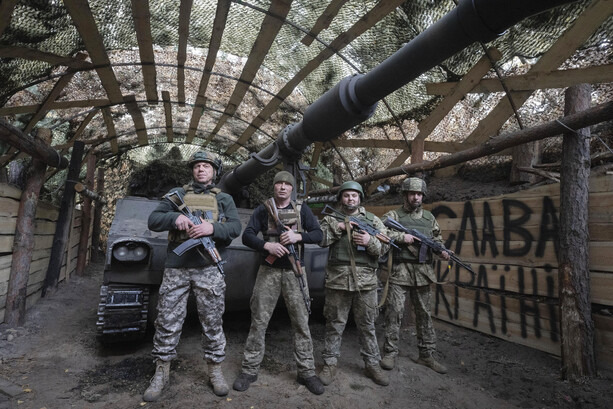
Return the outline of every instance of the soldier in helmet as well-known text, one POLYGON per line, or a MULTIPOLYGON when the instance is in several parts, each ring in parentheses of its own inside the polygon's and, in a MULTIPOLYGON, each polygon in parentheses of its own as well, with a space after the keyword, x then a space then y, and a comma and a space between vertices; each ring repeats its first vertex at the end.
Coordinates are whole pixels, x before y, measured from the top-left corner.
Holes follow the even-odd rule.
POLYGON ((171 251, 187 239, 211 236, 223 258, 223 250, 241 231, 241 223, 232 197, 216 188, 214 183, 222 171, 222 162, 215 154, 205 151, 198 151, 192 155, 187 164, 192 171, 193 179, 188 185, 170 190, 177 192, 191 211, 212 211, 212 220, 204 220, 196 226, 189 218, 177 211, 169 199, 164 198, 148 218, 149 229, 153 231, 168 231, 168 249, 162 283, 159 291, 158 314, 155 324, 156 331, 153 341, 153 354, 156 365, 156 372, 143 396, 143 401, 157 401, 169 380, 170 361, 175 357, 186 313, 188 296, 191 289, 195 297, 202 330, 202 343, 210 382, 216 395, 225 396, 229 390, 221 369, 221 363, 224 359, 226 341, 222 325, 222 317, 225 307, 225 280, 202 246, 186 251, 181 257, 171 251))
MULTIPOLYGON (((332 382, 337 372, 337 361, 340 354, 342 336, 352 307, 354 320, 359 331, 362 357, 365 363, 365 374, 376 383, 384 386, 389 384, 389 378, 380 367, 380 353, 375 332, 375 321, 378 315, 377 300, 377 270, 379 257, 387 251, 387 245, 383 245, 379 240, 365 232, 356 232, 350 222, 339 221, 331 216, 325 216, 321 224, 324 235, 322 245, 329 248, 329 256, 326 271, 324 316, 326 320, 325 343, 323 354, 324 366, 319 376, 325 386, 332 382), (359 252, 358 246, 366 248, 359 252)), ((353 180, 341 184, 337 197, 340 206, 339 211, 348 216, 354 216, 365 221, 381 231, 386 229, 378 217, 367 211, 360 205, 364 195, 361 185, 353 180)))
MULTIPOLYGON (((399 350, 399 331, 404 309, 406 293, 408 293, 415 312, 417 338, 419 353, 418 363, 426 366, 439 373, 447 373, 447 368, 436 360, 433 355, 436 348, 436 338, 430 313, 431 283, 436 282, 431 251, 429 250, 427 260, 419 261, 419 243, 414 236, 389 229, 388 234, 398 244, 404 243, 400 251, 394 249, 392 270, 389 276, 389 286, 385 312, 385 329, 384 356, 380 364, 386 371, 394 368, 399 350)), ((443 242, 438 223, 432 213, 422 208, 422 201, 426 193, 426 183, 421 178, 409 177, 403 181, 401 189, 404 200, 403 206, 384 215, 384 219, 388 217, 397 221, 408 228, 417 230, 436 241, 443 242)), ((437 255, 444 260, 449 260, 449 255, 446 251, 437 255)))
MULTIPOLYGON (((246 391, 251 383, 257 380, 259 368, 265 354, 265 335, 267 327, 280 295, 282 295, 291 320, 294 343, 294 352, 297 368, 297 382, 306 386, 309 391, 318 395, 324 393, 324 388, 315 371, 312 340, 308 323, 308 312, 299 282, 288 257, 289 252, 286 246, 296 244, 295 248, 304 243, 318 243, 323 236, 318 221, 308 206, 292 200, 292 193, 295 189, 295 180, 292 174, 286 171, 279 171, 273 179, 273 198, 267 201, 268 207, 262 204, 255 209, 242 236, 243 244, 262 253, 263 257, 257 276, 251 299, 251 326, 245 345, 241 371, 232 387, 238 391, 246 391), (274 211, 286 229, 280 232, 275 219, 274 211), (258 237, 258 233, 262 233, 262 238, 258 237)), ((304 286, 305 295, 308 300, 308 286, 304 286)))

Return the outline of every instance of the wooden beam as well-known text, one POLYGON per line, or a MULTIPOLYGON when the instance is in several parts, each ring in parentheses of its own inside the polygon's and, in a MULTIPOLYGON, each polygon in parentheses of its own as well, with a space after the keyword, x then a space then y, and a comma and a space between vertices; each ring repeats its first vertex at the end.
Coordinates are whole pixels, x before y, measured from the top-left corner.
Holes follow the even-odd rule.
POLYGON ((111 148, 112 153, 118 153, 117 138, 116 130, 114 126, 114 123, 110 109, 110 108, 106 107, 102 108, 103 118, 107 131, 107 135, 110 139, 109 141, 111 148))
MULTIPOLYGON (((571 115, 527 129, 497 136, 482 144, 451 155, 443 156, 431 161, 422 163, 405 165, 397 168, 377 172, 354 179, 360 183, 371 182, 377 180, 404 174, 411 174, 419 171, 439 169, 493 154, 517 145, 536 140, 544 139, 562 134, 569 129, 579 129, 606 121, 613 120, 613 101, 601 104, 579 113, 571 115)), ((337 191, 338 187, 330 189, 314 191, 310 195, 328 195, 337 191)))
POLYGON ((210 143, 214 137, 229 118, 233 116, 248 90, 250 85, 254 79, 271 47, 279 31, 283 26, 286 17, 291 7, 292 0, 273 0, 262 22, 261 28, 249 54, 249 56, 244 66, 239 80, 236 84, 232 94, 221 117, 219 119, 215 127, 208 137, 204 145, 210 143))
POLYGON ((168 91, 162 91, 162 96, 164 103, 164 110, 165 114, 166 126, 167 142, 172 143, 174 138, 173 129, 172 109, 170 101, 170 95, 168 91))
POLYGON ((78 57, 68 57, 24 47, 2 45, 0 48, 0 58, 19 58, 29 60, 46 62, 53 66, 66 66, 75 70, 93 69, 93 66, 90 62, 84 61, 78 57))
MULTIPOLYGON (((555 69, 574 53, 613 12, 613 2, 605 0, 594 0, 575 21, 574 23, 532 67, 529 72, 532 74, 542 72, 549 72, 555 69)), ((464 141, 468 143, 475 144, 483 143, 492 135, 496 133, 514 112, 512 107, 507 98, 503 98, 495 108, 482 120, 474 131, 464 141)), ((524 91, 520 92, 511 92, 510 96, 513 100, 516 108, 520 108, 531 95, 532 91, 524 91)))
POLYGON ((324 49, 315 57, 311 60, 292 78, 285 85, 268 103, 256 117, 252 121, 235 143, 226 150, 225 154, 232 154, 241 147, 245 145, 254 132, 276 112, 281 104, 305 78, 321 65, 325 61, 348 45, 352 41, 359 36, 372 27, 390 13, 394 11, 405 0, 391 0, 387 1, 380 1, 351 27, 346 32, 341 34, 330 43, 330 46, 324 49))
MULTIPOLYGON (((81 227, 77 253, 78 252, 76 268, 76 273, 79 277, 84 275, 90 243, 89 236, 92 217, 92 197, 86 193, 82 193, 85 192, 96 194, 90 190, 94 188, 94 181, 96 162, 96 156, 90 151, 87 156, 86 161, 87 165, 86 170, 86 175, 85 184, 79 183, 81 192, 84 197, 81 216, 81 227)), ((79 191, 77 187, 75 184, 75 191, 79 191)))
POLYGON ((131 0, 132 8, 132 12, 142 67, 142 72, 146 97, 150 105, 158 103, 157 85, 155 59, 153 48, 153 42, 151 33, 149 1, 135 0, 131 0))
POLYGON ((23 132, 19 129, 14 127, 0 118, 0 140, 4 141, 19 150, 26 153, 50 166, 62 169, 68 167, 68 160, 62 156, 55 150, 38 138, 32 136, 23 132))
POLYGON ((82 195, 83 196, 95 201, 103 205, 107 204, 108 203, 106 199, 102 196, 102 192, 94 192, 93 190, 89 189, 82 183, 77 183, 74 187, 75 191, 82 195))
MULTIPOLYGON (((574 69, 562 70, 557 70, 549 72, 542 72, 528 73, 524 75, 510 76, 503 78, 507 88, 511 91, 523 91, 554 88, 564 88, 583 83, 593 84, 613 82, 613 64, 605 64, 603 65, 574 69)), ((492 78, 483 79, 468 93, 485 93, 504 92, 500 80, 492 78)), ((429 95, 446 95, 451 92, 457 86, 458 82, 426 83, 426 90, 429 95)))
POLYGON ((13 12, 15 6, 19 0, 4 0, 0 2, 0 37, 5 30, 10 24, 13 12))
MULTIPOLYGON (((69 83, 76 72, 72 69, 69 68, 67 72, 63 74, 57 82, 52 90, 47 96, 36 113, 32 116, 24 129, 24 133, 29 133, 39 121, 43 119, 49 110, 50 110, 53 103, 60 95, 63 90, 69 83)), ((88 56, 83 53, 78 53, 76 57, 78 59, 83 60, 88 56)))
POLYGON ((135 128, 138 140, 139 145, 144 146, 148 144, 148 138, 147 131, 143 115, 136 101, 135 95, 126 95, 124 98, 126 107, 128 111, 134 120, 135 128))
POLYGON ((69 12, 94 65, 103 86, 109 99, 112 104, 119 104, 123 103, 123 99, 120 88, 104 46, 103 39, 99 32, 91 10, 87 0, 64 0, 64 4, 69 12))
MULTIPOLYGON (((58 101, 52 102, 49 107, 49 110, 56 110, 76 108, 88 108, 112 105, 108 99, 92 99, 90 100, 58 101)), ((27 105, 7 107, 0 108, 0 116, 5 116, 23 114, 34 113, 41 109, 42 104, 36 104, 32 105, 27 105)))
POLYGON ((219 0, 217 6, 208 52, 193 109, 188 132, 186 139, 186 143, 191 143, 195 136, 202 115, 205 108, 206 99, 205 96, 211 74, 221 42, 222 37, 225 27, 231 2, 230 0, 219 0))
POLYGON ((329 26, 332 21, 336 16, 342 7, 348 0, 332 0, 328 5, 324 11, 319 17, 307 35, 305 35, 301 41, 305 46, 310 46, 313 41, 317 36, 320 32, 329 27, 329 26))
POLYGON ((193 3, 193 0, 181 0, 179 8, 179 23, 178 30, 179 38, 178 42, 177 59, 177 98, 180 106, 183 107, 185 104, 185 72, 184 68, 187 54, 187 42, 189 35, 189 28, 191 11, 193 3))

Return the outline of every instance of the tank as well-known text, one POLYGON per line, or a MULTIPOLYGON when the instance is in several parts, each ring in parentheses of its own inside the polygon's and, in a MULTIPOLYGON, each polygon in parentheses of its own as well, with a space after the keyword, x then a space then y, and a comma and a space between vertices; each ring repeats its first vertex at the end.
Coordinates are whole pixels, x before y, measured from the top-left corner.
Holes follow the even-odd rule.
MULTIPOLYGON (((375 111, 378 101, 453 55, 475 42, 488 42, 522 19, 554 7, 571 2, 570 0, 461 0, 457 7, 412 40, 369 73, 347 77, 308 107, 301 122, 288 125, 275 141, 222 177, 217 187, 237 198, 242 189, 266 171, 282 162, 285 169, 294 174, 298 183, 297 196, 306 196, 303 169, 299 161, 305 149, 315 142, 330 141, 369 118, 375 111)), ((151 300, 160 285, 166 252, 166 233, 151 232, 147 227, 147 218, 159 201, 128 196, 117 203, 116 213, 109 233, 103 284, 101 288, 97 327, 101 339, 115 339, 119 336, 140 336, 145 333, 148 321, 154 313, 155 302, 151 300)), ((259 254, 243 245, 240 236, 231 243, 226 254, 226 311, 249 309, 249 302, 259 264, 259 254)), ((315 306, 323 302, 324 271, 327 260, 327 249, 307 245, 305 252, 305 267, 308 277, 308 283, 315 306)), ((241 210, 239 211, 244 227, 252 210, 241 210)))

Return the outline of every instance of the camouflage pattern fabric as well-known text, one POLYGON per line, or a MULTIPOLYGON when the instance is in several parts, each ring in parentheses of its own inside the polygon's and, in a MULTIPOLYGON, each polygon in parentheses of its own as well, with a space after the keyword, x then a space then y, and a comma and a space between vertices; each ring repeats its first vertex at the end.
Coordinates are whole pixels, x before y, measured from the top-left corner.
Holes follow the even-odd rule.
MULTIPOLYGON (((251 325, 244 351, 244 358, 242 364, 242 372, 251 375, 257 375, 265 352, 265 335, 268 324, 280 295, 282 295, 291 321, 294 344, 294 351, 298 375, 305 379, 315 375, 315 368, 313 354, 313 345, 310 330, 308 324, 308 314, 296 276, 292 270, 275 268, 265 265, 260 265, 251 299, 251 325)), ((308 297, 308 286, 305 290, 308 297)), ((307 278, 305 270, 305 283, 307 278)))
POLYGON ((416 322, 417 344, 420 357, 424 358, 432 355, 436 349, 436 337, 430 313, 430 308, 431 290, 430 286, 421 286, 417 287, 403 286, 395 284, 390 284, 389 287, 385 312, 385 339, 383 348, 385 355, 398 355, 399 347, 399 332, 405 306, 405 300, 407 292, 409 293, 410 301, 413 306, 415 314, 416 322))
POLYGON ((340 352, 342 337, 349 316, 349 312, 353 306, 354 320, 359 331, 360 351, 366 365, 374 366, 379 364, 380 354, 375 331, 375 321, 378 315, 377 302, 377 293, 376 289, 358 292, 352 291, 337 290, 326 288, 324 311, 324 316, 326 320, 325 344, 322 356, 326 365, 336 365, 340 352))
POLYGON ((186 316, 188 296, 191 288, 196 299, 198 314, 202 329, 202 340, 204 359, 208 362, 220 363, 224 360, 226 340, 223 330, 223 322, 222 317, 225 307, 225 294, 226 284, 215 265, 201 268, 165 268, 163 279, 159 292, 158 314, 155 324, 156 330, 153 342, 154 347, 152 354, 154 358, 166 361, 176 358, 176 348, 179 342, 184 321, 186 316))

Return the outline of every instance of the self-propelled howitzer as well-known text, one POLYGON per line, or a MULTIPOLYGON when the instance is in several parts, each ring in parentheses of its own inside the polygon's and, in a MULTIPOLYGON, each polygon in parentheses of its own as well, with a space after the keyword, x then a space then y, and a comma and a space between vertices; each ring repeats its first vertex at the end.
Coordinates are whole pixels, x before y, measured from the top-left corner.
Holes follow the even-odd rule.
POLYGON ((375 111, 378 101, 475 42, 489 42, 523 19, 560 5, 573 2, 570 0, 459 0, 459 5, 371 71, 363 75, 355 75, 345 78, 306 109, 302 121, 285 127, 275 141, 227 174, 223 176, 218 186, 223 190, 233 194, 252 182, 260 175, 281 161, 297 176, 297 163, 305 149, 313 143, 333 140, 346 131, 368 119, 375 111))

